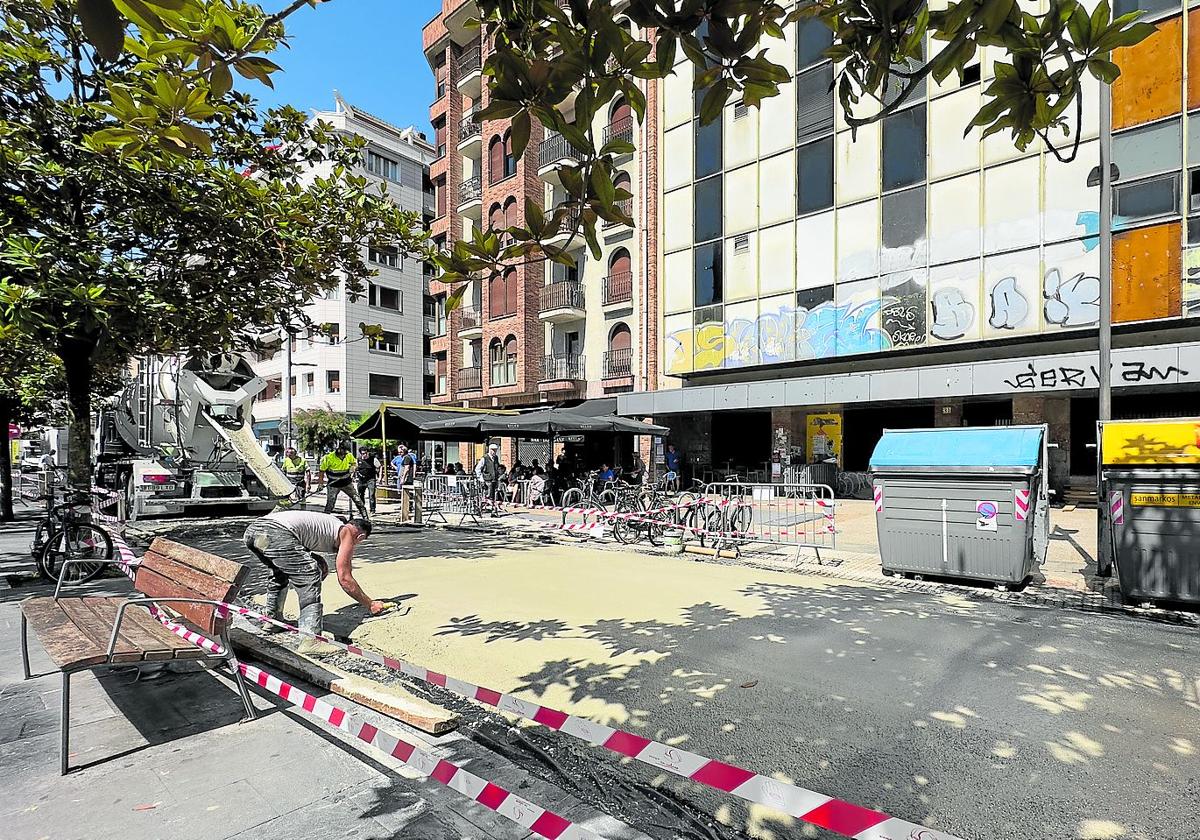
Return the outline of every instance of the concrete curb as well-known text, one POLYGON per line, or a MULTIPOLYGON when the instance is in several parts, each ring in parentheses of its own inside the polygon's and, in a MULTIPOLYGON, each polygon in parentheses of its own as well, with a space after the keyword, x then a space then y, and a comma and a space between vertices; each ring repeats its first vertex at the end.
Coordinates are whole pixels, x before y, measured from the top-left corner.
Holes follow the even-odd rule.
POLYGON ((269 666, 432 735, 442 735, 458 727, 459 716, 453 712, 410 694, 394 686, 385 686, 377 681, 347 672, 331 664, 317 662, 253 633, 234 627, 230 633, 232 645, 239 654, 244 653, 269 666))

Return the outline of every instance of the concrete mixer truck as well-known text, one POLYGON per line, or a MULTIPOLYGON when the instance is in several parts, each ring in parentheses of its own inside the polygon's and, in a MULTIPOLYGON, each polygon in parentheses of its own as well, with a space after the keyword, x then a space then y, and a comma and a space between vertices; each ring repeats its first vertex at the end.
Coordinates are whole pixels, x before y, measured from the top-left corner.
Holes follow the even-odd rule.
POLYGON ((251 408, 254 398, 267 387, 243 356, 236 354, 211 354, 189 357, 150 357, 136 361, 134 376, 121 393, 105 401, 98 414, 94 453, 97 485, 123 495, 126 519, 181 513, 214 506, 237 506, 247 511, 267 511, 294 491, 291 483, 253 437, 251 408))

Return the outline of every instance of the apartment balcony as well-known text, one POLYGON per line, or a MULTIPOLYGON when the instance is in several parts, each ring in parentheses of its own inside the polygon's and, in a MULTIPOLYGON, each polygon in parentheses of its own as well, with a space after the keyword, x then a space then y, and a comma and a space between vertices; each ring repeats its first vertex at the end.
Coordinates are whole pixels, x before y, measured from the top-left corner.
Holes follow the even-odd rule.
POLYGON ((432 357, 426 357, 424 361, 424 374, 427 376, 436 376, 437 372, 437 360, 432 357))
POLYGON ((633 374, 632 355, 632 348, 607 350, 603 355, 602 362, 603 370, 602 375, 605 380, 631 378, 633 374))
MULTIPOLYGON (((566 246, 569 241, 571 249, 582 248, 586 243, 581 227, 572 240, 571 237, 579 220, 579 208, 569 208, 562 222, 559 231, 548 239, 546 243, 562 247, 566 246)), ((556 210, 552 208, 547 211, 547 216, 551 215, 556 210)))
POLYGON ((457 82, 458 89, 462 95, 474 101, 480 97, 482 82, 482 67, 480 46, 478 41, 463 50, 456 60, 457 82))
POLYGON ((613 139, 620 139, 631 143, 633 142, 634 124, 632 117, 626 117, 618 120, 605 127, 603 133, 603 141, 606 143, 613 139))
POLYGON ((578 159, 578 153, 562 135, 557 133, 551 133, 539 144, 539 174, 545 180, 555 183, 559 181, 557 173, 558 168, 563 165, 576 163, 578 159))
POLYGON ((459 187, 459 199, 458 210, 459 214, 470 218, 477 222, 481 220, 482 208, 482 181, 480 176, 476 175, 463 181, 459 187))
POLYGON ((482 319, 480 309, 473 307, 463 307, 459 309, 459 319, 458 338, 468 338, 477 337, 482 334, 482 319))
POLYGON ((584 386, 586 381, 584 359, 580 354, 563 353, 543 356, 539 389, 546 391, 557 391, 574 390, 584 386))
POLYGON ((461 118, 459 125, 459 141, 456 149, 465 157, 479 160, 482 154, 481 133, 481 123, 476 119, 474 109, 461 118))
POLYGON ((603 293, 602 301, 604 306, 618 305, 630 302, 632 297, 633 277, 632 271, 610 273, 604 280, 602 285, 603 293))
POLYGON ((542 320, 554 323, 559 323, 580 320, 585 317, 585 299, 583 285, 577 281, 565 280, 550 283, 541 289, 539 313, 542 320))
POLYGON ((482 367, 478 366, 472 366, 459 369, 457 390, 460 392, 469 391, 477 391, 482 389, 482 367))

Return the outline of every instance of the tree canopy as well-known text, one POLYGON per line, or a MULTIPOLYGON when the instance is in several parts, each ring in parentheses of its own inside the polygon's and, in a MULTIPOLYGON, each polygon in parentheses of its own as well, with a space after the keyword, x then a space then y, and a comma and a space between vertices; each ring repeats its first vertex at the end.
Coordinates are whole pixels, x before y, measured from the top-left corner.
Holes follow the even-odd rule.
MULTIPOLYGON (((1154 30, 1133 12, 1114 19, 1108 0, 1100 0, 1090 9, 1077 0, 1047 0, 1041 13, 1013 0, 960 0, 935 9, 922 0, 567 0, 476 0, 481 37, 492 46, 484 68, 488 91, 479 119, 512 118, 514 153, 521 155, 538 125, 565 137, 578 164, 560 171, 566 197, 556 208, 526 202, 524 226, 497 231, 478 229, 470 241, 456 243, 437 262, 451 285, 522 261, 571 260, 564 245, 548 244, 565 227, 598 254, 597 223, 631 220, 622 205, 631 193, 614 182, 617 158, 634 150, 629 140, 597 136, 593 122, 620 95, 642 119, 647 101, 639 82, 682 72, 692 74, 702 123, 715 120, 732 97, 752 107, 778 94, 796 70, 771 61, 768 48, 791 23, 814 24, 836 69, 834 85, 848 124, 854 128, 885 118, 931 77, 940 82, 980 61, 983 47, 995 53, 994 77, 982 88, 982 107, 964 131, 979 127, 985 136, 1004 131, 1022 150, 1037 139, 1065 160, 1077 152, 1084 78, 1110 85, 1120 73, 1111 56, 1113 49, 1138 43, 1154 30)), ((96 41, 121 49, 113 32, 129 19, 162 43, 147 54, 148 61, 171 66, 179 86, 194 91, 227 87, 234 73, 267 82, 274 66, 258 55, 280 36, 287 15, 318 0, 296 0, 237 28, 207 0, 78 0, 96 41)), ((177 128, 186 142, 192 136, 187 115, 164 107, 150 84, 126 108, 128 115, 141 114, 136 144, 177 128)))
MULTIPOLYGON (((365 264, 365 244, 393 244, 418 255, 427 248, 420 215, 402 211, 362 174, 363 143, 286 106, 259 114, 250 96, 227 85, 211 63, 204 86, 170 70, 188 62, 149 27, 125 25, 123 50, 90 45, 83 32, 90 17, 70 0, 10 0, 4 4, 0 50, 0 338, 20 335, 52 351, 62 360, 72 416, 70 469, 76 486, 89 481, 91 382, 101 358, 124 360, 131 354, 222 350, 250 346, 267 326, 304 322, 308 300, 341 281, 352 296, 374 272, 365 264)), ((275 48, 280 32, 256 5, 196 0, 211 31, 264 30, 254 43, 260 52, 275 48)), ((268 61, 260 56, 238 71, 266 78, 268 61)), ((155 8, 186 5, 160 0, 155 8)))

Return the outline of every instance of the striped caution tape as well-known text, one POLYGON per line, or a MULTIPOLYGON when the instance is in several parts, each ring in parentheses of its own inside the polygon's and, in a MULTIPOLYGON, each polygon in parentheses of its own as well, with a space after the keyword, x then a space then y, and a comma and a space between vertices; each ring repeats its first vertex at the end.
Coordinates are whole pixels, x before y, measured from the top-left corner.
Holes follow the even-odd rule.
POLYGON ((308 633, 295 626, 240 605, 225 604, 232 611, 332 645, 352 655, 514 715, 673 774, 755 803, 780 810, 811 824, 857 840, 959 840, 952 835, 894 817, 676 747, 598 723, 495 690, 483 687, 351 644, 344 643, 323 634, 308 633))
MULTIPOLYGON (((237 667, 245 678, 319 720, 389 755, 418 772, 475 801, 540 836, 554 840, 600 840, 598 835, 561 816, 476 775, 453 763, 440 758, 395 735, 270 674, 262 669, 239 662, 237 667)), ((225 651, 219 643, 161 616, 160 621, 172 632, 215 655, 222 655, 225 651)))

